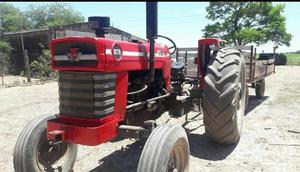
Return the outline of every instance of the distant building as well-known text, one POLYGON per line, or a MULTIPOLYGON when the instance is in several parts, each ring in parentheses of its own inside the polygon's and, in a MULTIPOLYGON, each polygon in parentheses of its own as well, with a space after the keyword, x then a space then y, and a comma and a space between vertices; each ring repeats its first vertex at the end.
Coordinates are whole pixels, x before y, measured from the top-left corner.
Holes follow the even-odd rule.
MULTIPOLYGON (((24 48, 28 51, 29 61, 30 62, 34 60, 41 55, 42 51, 41 44, 46 48, 49 48, 49 41, 53 39, 58 38, 69 36, 88 36, 95 37, 94 31, 89 28, 87 22, 85 23, 81 23, 66 25, 50 27, 46 29, 33 30, 23 31, 24 43, 24 48)), ((24 62, 22 49, 21 42, 20 32, 10 32, 8 33, 4 33, 4 38, 10 42, 13 48, 13 51, 11 55, 11 63, 8 67, 8 72, 12 74, 20 74, 24 67, 24 62)), ((110 38, 112 39, 128 41, 135 40, 146 41, 146 40, 116 28, 111 27, 110 33, 106 34, 106 38, 110 38)))

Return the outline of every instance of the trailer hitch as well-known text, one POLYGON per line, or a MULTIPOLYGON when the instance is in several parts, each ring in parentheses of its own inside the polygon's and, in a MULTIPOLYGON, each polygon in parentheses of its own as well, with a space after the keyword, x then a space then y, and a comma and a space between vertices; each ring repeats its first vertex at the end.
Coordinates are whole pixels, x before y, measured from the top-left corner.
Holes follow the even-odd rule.
POLYGON ((153 120, 146 120, 148 121, 144 121, 144 125, 142 128, 142 126, 124 125, 120 125, 118 128, 118 132, 119 136, 126 138, 134 138, 138 139, 145 138, 149 137, 152 132, 157 126, 156 122, 153 120))
POLYGON ((65 140, 65 131, 61 130, 56 130, 52 131, 48 133, 49 139, 50 140, 49 145, 52 146, 57 145, 61 143, 65 140))

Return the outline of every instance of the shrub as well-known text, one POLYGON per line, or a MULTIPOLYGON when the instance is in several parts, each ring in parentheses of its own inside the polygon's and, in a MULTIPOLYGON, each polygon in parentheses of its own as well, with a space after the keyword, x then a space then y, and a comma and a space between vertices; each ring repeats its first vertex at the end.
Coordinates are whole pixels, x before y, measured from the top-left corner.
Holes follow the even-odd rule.
POLYGON ((51 57, 50 52, 48 49, 44 49, 41 55, 41 56, 38 57, 37 60, 35 60, 30 63, 31 73, 31 74, 33 78, 46 79, 53 79, 57 78, 57 74, 56 72, 51 70, 51 57))
POLYGON ((6 71, 7 66, 9 63, 9 54, 10 54, 12 49, 10 44, 6 41, 4 40, 0 40, 0 70, 1 80, 1 84, 4 85, 4 75, 6 71))

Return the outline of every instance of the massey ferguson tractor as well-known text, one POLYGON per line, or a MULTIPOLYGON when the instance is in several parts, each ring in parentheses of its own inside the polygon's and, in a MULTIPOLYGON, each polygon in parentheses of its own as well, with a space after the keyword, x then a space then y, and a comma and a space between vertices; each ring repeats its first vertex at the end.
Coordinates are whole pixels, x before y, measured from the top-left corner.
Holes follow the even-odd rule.
POLYGON ((189 158, 190 152, 189 143, 186 131, 183 127, 168 124, 158 125, 155 121, 162 113, 168 111, 171 116, 182 116, 195 105, 194 100, 201 100, 201 110, 204 116, 205 133, 211 140, 225 144, 237 143, 241 136, 247 89, 246 80, 245 60, 242 51, 235 48, 222 48, 220 45, 221 39, 199 39, 198 44, 198 54, 194 61, 197 66, 197 77, 189 78, 184 75, 185 64, 180 62, 172 62, 171 55, 175 52, 177 47, 171 39, 157 34, 157 3, 150 2, 146 4, 147 17, 147 42, 137 41, 119 41, 105 38, 105 34, 109 32, 110 22, 109 17, 89 17, 89 27, 95 31, 96 37, 68 37, 51 40, 51 68, 58 71, 59 99, 59 113, 55 115, 37 117, 27 124, 19 136, 14 151, 14 168, 16 172, 72 171, 77 155, 77 145, 95 146, 110 141, 120 135, 131 137, 147 138, 137 168, 137 172, 189 172, 189 158), (154 42, 159 36, 171 41, 174 45, 170 47, 154 42))

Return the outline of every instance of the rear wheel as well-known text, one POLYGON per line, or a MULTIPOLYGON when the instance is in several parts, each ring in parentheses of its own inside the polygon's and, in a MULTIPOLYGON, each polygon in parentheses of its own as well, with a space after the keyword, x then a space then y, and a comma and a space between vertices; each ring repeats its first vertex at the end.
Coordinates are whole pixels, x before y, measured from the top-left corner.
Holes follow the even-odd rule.
POLYGON ((77 145, 65 143, 61 143, 56 145, 50 145, 48 138, 47 140, 47 135, 46 121, 55 118, 55 116, 41 116, 36 118, 26 125, 19 137, 15 146, 14 151, 13 158, 14 164, 14 168, 16 172, 35 172, 58 171, 67 172, 72 171, 76 158, 77 154, 77 145))
POLYGON ((139 162, 137 171, 140 172, 189 172, 189 158, 190 152, 188 140, 185 130, 181 127, 172 125, 165 124, 160 126, 159 126, 152 132, 147 141, 143 149, 139 162))
POLYGON ((208 137, 217 142, 226 144, 235 143, 239 141, 241 134, 245 109, 246 93, 245 66, 244 58, 238 50, 230 48, 224 48, 219 50, 215 56, 211 60, 208 65, 207 72, 205 78, 205 85, 203 90, 202 107, 204 118, 205 132, 208 137))
POLYGON ((265 79, 263 79, 261 80, 256 82, 255 87, 256 97, 258 98, 262 98, 264 96, 265 88, 265 79))

